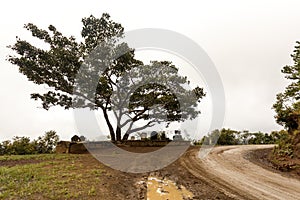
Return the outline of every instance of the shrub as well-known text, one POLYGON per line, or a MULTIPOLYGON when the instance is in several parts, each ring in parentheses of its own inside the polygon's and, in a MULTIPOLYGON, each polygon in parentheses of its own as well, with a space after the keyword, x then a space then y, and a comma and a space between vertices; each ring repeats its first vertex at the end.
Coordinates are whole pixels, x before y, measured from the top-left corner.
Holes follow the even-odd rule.
POLYGON ((8 140, 4 141, 0 144, 0 155, 23 155, 27 154, 48 153, 53 153, 59 139, 59 138, 55 131, 47 131, 44 136, 40 136, 37 140, 30 141, 30 137, 23 137, 15 136, 12 141, 8 140))

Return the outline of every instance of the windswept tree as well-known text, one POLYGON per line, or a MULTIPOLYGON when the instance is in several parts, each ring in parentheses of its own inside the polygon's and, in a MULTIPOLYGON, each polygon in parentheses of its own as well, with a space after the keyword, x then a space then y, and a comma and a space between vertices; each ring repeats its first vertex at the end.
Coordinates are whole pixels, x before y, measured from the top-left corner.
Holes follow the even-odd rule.
POLYGON ((31 94, 32 99, 41 101, 43 108, 48 110, 53 106, 61 106, 66 109, 77 108, 89 108, 93 110, 101 110, 109 130, 111 140, 115 141, 126 140, 130 134, 152 126, 157 123, 178 121, 182 121, 196 118, 200 112, 196 106, 205 95, 202 88, 198 87, 190 89, 188 79, 178 74, 178 69, 171 62, 161 61, 154 61, 148 65, 144 65, 141 61, 135 59, 134 50, 121 40, 124 35, 124 28, 118 23, 113 22, 108 14, 103 14, 100 19, 92 16, 82 19, 83 26, 81 33, 82 38, 80 42, 73 37, 66 37, 51 24, 46 31, 31 23, 24 26, 27 30, 31 32, 33 37, 38 38, 46 44, 46 48, 39 48, 22 39, 18 38, 15 44, 9 47, 17 54, 9 56, 8 60, 13 64, 18 66, 21 73, 27 76, 28 80, 40 85, 47 85, 50 89, 45 94, 37 93, 31 94), (144 119, 145 125, 138 127, 133 126, 136 122, 144 119))

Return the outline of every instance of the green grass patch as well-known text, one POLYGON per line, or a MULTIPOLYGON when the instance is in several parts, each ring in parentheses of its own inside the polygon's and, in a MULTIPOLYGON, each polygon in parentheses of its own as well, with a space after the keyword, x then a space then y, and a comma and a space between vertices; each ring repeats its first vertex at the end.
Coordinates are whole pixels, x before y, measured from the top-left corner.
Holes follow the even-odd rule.
POLYGON ((84 159, 88 158, 92 160, 90 155, 50 154, 46 155, 35 155, 13 156, 1 156, 0 160, 26 160, 30 159, 37 160, 41 160, 41 162, 34 164, 17 165, 10 167, 4 166, 0 167, 0 199, 76 199, 86 197, 90 197, 101 196, 101 192, 99 189, 99 185, 101 185, 101 177, 105 171, 101 165, 96 163, 97 164, 92 165, 84 159))
POLYGON ((71 159, 79 155, 71 154, 34 154, 32 155, 4 155, 0 156, 0 161, 10 161, 27 160, 43 160, 41 161, 48 160, 62 160, 71 159))

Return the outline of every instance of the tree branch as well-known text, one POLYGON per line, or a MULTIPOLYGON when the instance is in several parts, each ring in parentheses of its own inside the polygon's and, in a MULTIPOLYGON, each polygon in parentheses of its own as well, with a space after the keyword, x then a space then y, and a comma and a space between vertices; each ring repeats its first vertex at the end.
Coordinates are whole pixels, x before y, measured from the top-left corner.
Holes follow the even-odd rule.
POLYGON ((127 131, 127 134, 131 134, 131 133, 145 129, 149 127, 150 127, 154 126, 153 122, 154 124, 154 121, 151 121, 149 122, 145 125, 141 127, 140 127, 130 130, 127 131))

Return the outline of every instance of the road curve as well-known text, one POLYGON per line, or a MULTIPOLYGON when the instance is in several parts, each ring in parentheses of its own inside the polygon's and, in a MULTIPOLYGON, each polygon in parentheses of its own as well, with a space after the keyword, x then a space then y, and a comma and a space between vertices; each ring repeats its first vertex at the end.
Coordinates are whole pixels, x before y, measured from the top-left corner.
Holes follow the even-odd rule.
POLYGON ((193 149, 187 152, 185 158, 180 160, 181 164, 195 176, 213 187, 217 190, 223 192, 230 199, 261 199, 272 200, 276 199, 293 200, 300 199, 300 180, 286 177, 263 168, 245 159, 246 154, 253 150, 258 149, 273 148, 269 145, 243 145, 239 146, 225 146, 215 147, 205 158, 201 159, 197 156, 199 150, 193 149))

